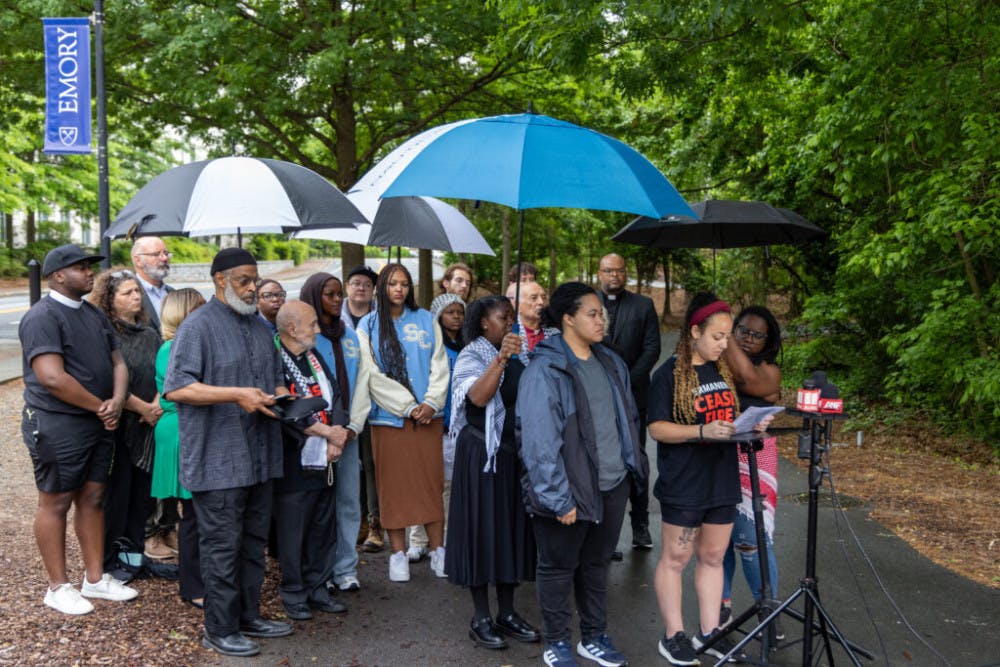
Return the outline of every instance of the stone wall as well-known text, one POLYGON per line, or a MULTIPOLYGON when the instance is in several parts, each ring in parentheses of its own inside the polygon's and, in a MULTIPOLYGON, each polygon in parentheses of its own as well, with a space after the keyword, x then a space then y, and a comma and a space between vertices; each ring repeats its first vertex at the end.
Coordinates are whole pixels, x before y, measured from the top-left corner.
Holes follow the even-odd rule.
MULTIPOLYGON (((189 264, 172 264, 168 281, 172 283, 191 282, 212 282, 209 274, 211 263, 191 263, 189 264)), ((274 261, 258 261, 258 274, 262 277, 270 276, 294 267, 294 262, 290 260, 278 260, 274 261)))

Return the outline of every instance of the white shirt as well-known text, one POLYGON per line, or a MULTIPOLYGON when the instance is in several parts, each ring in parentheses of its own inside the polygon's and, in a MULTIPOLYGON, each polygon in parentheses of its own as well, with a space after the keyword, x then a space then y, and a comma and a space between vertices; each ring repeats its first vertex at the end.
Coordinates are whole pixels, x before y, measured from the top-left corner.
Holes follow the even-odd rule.
POLYGON ((159 318, 163 301, 167 293, 166 285, 163 283, 158 287, 144 280, 140 275, 136 274, 138 281, 143 288, 150 300, 159 318))

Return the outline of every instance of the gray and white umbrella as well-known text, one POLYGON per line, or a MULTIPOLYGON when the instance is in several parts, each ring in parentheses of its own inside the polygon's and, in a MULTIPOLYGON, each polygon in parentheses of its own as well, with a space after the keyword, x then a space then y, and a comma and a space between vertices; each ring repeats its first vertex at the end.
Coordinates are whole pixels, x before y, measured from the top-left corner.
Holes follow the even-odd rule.
POLYGON ((113 238, 148 235, 202 236, 241 233, 283 233, 306 228, 351 228, 367 222, 360 210, 331 183, 315 172, 299 165, 274 159, 243 157, 226 157, 189 163, 169 170, 152 179, 129 201, 109 227, 106 236, 113 238))
POLYGON ((360 227, 356 230, 334 229, 310 229, 297 231, 293 237, 343 241, 375 246, 400 246, 495 256, 494 252, 479 231, 458 209, 434 197, 397 197, 378 200, 366 198, 358 193, 352 193, 347 196, 372 220, 371 228, 360 227))

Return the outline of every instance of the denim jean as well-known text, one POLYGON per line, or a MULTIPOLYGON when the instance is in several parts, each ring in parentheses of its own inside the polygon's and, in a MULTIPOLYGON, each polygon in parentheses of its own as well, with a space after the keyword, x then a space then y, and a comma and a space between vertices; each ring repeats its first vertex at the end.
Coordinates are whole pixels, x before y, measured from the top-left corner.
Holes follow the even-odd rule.
POLYGON ((361 469, 358 438, 354 438, 346 443, 336 469, 336 553, 332 580, 339 585, 347 575, 356 576, 359 559, 356 547, 356 542, 361 522, 361 501, 360 497, 361 469))
MULTIPOLYGON (((732 592, 732 581, 735 573, 736 563, 735 553, 740 555, 745 578, 755 600, 761 595, 762 584, 757 546, 755 522, 752 518, 737 512, 734 524, 729 548, 726 553, 724 561, 724 578, 723 599, 730 600, 732 592)), ((777 597, 777 565, 773 547, 773 536, 766 533, 770 586, 772 598, 777 597)))

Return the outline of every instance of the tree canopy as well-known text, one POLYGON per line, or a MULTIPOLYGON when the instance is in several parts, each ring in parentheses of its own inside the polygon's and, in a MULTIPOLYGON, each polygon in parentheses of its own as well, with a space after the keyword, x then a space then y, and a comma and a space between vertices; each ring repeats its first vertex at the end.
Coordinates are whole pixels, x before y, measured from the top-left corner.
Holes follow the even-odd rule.
MULTIPOLYGON (((743 304, 776 292, 789 299, 804 339, 788 357, 796 369, 826 368, 856 395, 927 410, 995 440, 1000 433, 1000 312, 998 207, 1000 203, 1000 5, 980 0, 829 0, 735 3, 718 0, 576 0, 415 0, 371 3, 258 0, 195 2, 125 0, 106 5, 107 51, 115 205, 158 166, 164 136, 177 137, 215 156, 236 152, 296 161, 323 174, 344 190, 397 143, 428 127, 466 117, 523 111, 530 101, 544 113, 596 128, 630 143, 654 161, 688 199, 758 199, 795 210, 830 232, 829 240, 800 247, 730 251, 720 258, 719 292, 743 304)), ((1 130, 5 149, 0 156, 0 210, 39 209, 55 201, 88 211, 97 205, 87 160, 39 158, 41 87, 41 16, 87 14, 93 7, 85 2, 3 1, 0 10, 6 41, 0 57, 1 130)), ((591 275, 600 255, 614 247, 647 276, 667 257, 639 248, 613 246, 606 239, 629 219, 594 211, 530 211, 524 257, 564 278, 591 275)), ((464 205, 499 253, 514 217, 493 206, 464 205)), ((676 280, 691 289, 706 286, 704 255, 687 252, 675 256, 676 280)), ((476 260, 479 274, 499 281, 503 260, 476 260)))

